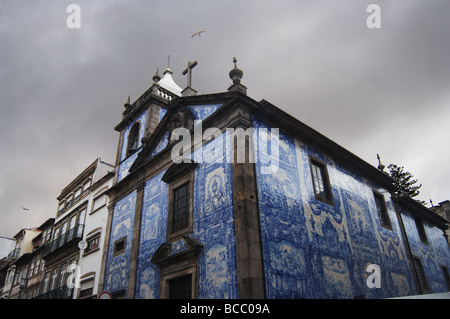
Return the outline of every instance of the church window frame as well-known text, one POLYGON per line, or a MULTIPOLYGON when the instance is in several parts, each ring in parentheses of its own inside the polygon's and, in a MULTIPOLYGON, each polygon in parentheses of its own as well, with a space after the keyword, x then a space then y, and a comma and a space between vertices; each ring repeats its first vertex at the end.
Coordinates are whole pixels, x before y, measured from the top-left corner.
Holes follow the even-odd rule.
POLYGON ((165 283, 168 291, 168 299, 192 299, 192 293, 193 289, 192 280, 192 275, 191 273, 185 274, 181 276, 177 276, 174 278, 166 279, 165 283), (186 290, 181 293, 179 290, 186 290), (183 285, 185 287, 179 287, 183 285))
POLYGON ((177 238, 181 238, 182 236, 187 234, 193 232, 193 197, 194 171, 191 171, 182 177, 174 181, 169 184, 168 213, 167 240, 172 240, 177 238), (182 187, 188 192, 187 196, 185 195, 187 202, 186 201, 187 209, 186 216, 183 216, 184 221, 180 222, 183 224, 181 227, 177 226, 177 218, 177 209, 179 214, 181 210, 177 207, 177 202, 181 198, 177 198, 177 192, 181 191, 182 187))
POLYGON ((415 215, 414 220, 417 232, 419 236, 420 240, 423 244, 429 245, 429 241, 426 232, 422 219, 416 216, 415 215))
POLYGON ((313 187, 313 191, 316 199, 333 206, 333 199, 330 181, 327 168, 327 164, 320 160, 309 155, 309 160, 311 176, 313 187))
POLYGON ((140 121, 136 121, 131 127, 128 133, 127 139, 126 154, 127 157, 135 153, 139 148, 139 141, 140 135, 141 125, 140 121))
POLYGON ((127 237, 123 237, 115 241, 113 247, 113 257, 119 256, 120 255, 124 253, 126 249, 126 241, 127 237))
POLYGON ((392 225, 389 214, 387 208, 384 196, 380 193, 375 190, 373 190, 374 199, 377 211, 377 212, 381 226, 382 226, 388 229, 392 230, 392 225))
POLYGON ((426 274, 422 263, 420 257, 413 255, 413 259, 415 266, 419 288, 421 294, 425 294, 430 293, 430 290, 426 274))
POLYGON ((184 256, 177 258, 169 263, 163 262, 160 269, 160 299, 169 299, 173 298, 173 292, 171 292, 171 284, 175 280, 180 279, 184 277, 190 277, 190 288, 191 294, 190 299, 198 299, 198 287, 199 283, 198 278, 198 259, 196 255, 192 256, 184 256))

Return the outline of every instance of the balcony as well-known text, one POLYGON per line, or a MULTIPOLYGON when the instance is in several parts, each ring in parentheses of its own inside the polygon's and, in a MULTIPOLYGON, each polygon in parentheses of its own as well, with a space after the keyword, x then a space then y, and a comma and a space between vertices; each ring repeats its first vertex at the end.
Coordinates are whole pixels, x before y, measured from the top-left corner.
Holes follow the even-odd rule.
POLYGON ((32 299, 72 299, 73 297, 73 293, 74 289, 70 288, 66 285, 35 297, 32 299))
POLYGON ((64 246, 70 243, 75 242, 81 240, 83 235, 84 225, 80 224, 76 226, 44 246, 43 252, 43 256, 44 258, 55 251, 64 246))
POLYGON ((21 248, 17 248, 15 249, 9 253, 6 260, 8 261, 12 259, 12 258, 16 258, 19 257, 21 248))

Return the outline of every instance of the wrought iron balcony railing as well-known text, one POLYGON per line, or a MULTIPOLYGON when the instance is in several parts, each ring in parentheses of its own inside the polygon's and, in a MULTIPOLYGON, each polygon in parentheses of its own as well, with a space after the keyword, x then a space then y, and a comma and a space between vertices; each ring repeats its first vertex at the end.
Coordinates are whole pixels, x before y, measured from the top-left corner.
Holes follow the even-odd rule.
POLYGON ((44 246, 43 253, 43 257, 47 257, 46 256, 60 248, 69 243, 76 240, 81 240, 83 235, 84 225, 80 224, 69 230, 52 241, 44 246))
POLYGON ((74 290, 73 288, 69 288, 66 284, 65 286, 63 286, 43 294, 37 296, 32 299, 72 299, 74 290))

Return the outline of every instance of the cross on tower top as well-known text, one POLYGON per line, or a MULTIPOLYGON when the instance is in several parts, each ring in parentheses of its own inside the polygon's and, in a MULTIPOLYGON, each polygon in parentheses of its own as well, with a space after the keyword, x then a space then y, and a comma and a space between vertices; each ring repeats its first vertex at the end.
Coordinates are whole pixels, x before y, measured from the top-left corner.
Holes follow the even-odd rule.
POLYGON ((199 63, 196 61, 193 62, 189 62, 187 68, 181 72, 183 73, 181 74, 186 75, 187 73, 187 84, 186 88, 182 91, 182 96, 194 95, 198 92, 191 88, 192 84, 192 69, 199 63))
POLYGON ((199 63, 196 61, 192 62, 190 62, 189 61, 188 66, 182 73, 184 75, 188 74, 187 85, 187 87, 191 87, 192 81, 192 69, 199 63))

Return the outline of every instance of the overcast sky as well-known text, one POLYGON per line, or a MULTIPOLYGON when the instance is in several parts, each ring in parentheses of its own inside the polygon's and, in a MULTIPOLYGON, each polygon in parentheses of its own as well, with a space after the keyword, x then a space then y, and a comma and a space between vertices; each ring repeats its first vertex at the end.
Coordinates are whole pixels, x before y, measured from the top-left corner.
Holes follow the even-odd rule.
POLYGON ((178 1, 128 0, 0 0, 0 236, 13 237, 20 229, 39 226, 47 219, 56 215, 58 194, 81 172, 98 157, 114 165, 118 136, 113 127, 120 122, 124 104, 129 94, 134 102, 151 84, 156 69, 165 70, 169 54, 174 80, 184 89, 187 79, 180 74, 189 61, 198 60, 198 65, 193 71, 193 87, 201 94, 226 91, 231 84, 228 73, 233 67, 232 59, 235 55, 244 74, 242 83, 248 87, 248 95, 256 100, 266 99, 349 150, 372 165, 377 166, 376 153, 380 154, 384 164, 395 163, 404 167, 423 183, 419 199, 436 204, 450 198, 450 150, 448 146, 450 138, 450 0, 370 0, 217 1, 213 0, 178 1), (369 29, 366 23, 369 3, 377 3, 381 9, 381 29, 369 29), (67 28, 67 5, 77 3, 81 9, 81 29, 67 28), (191 38, 192 33, 205 30, 200 37, 191 38))

